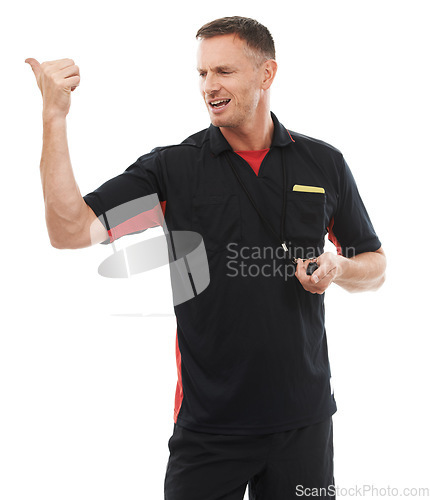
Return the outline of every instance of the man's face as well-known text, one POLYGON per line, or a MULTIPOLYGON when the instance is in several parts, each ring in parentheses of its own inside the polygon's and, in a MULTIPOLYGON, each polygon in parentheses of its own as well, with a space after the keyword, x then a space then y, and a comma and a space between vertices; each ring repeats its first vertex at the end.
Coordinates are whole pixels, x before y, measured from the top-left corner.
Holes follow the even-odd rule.
POLYGON ((255 62, 246 47, 246 43, 236 35, 230 34, 200 40, 197 58, 197 67, 200 77, 200 90, 205 101, 213 125, 219 127, 238 127, 252 119, 258 106, 262 94, 261 85, 263 69, 255 67, 255 62))

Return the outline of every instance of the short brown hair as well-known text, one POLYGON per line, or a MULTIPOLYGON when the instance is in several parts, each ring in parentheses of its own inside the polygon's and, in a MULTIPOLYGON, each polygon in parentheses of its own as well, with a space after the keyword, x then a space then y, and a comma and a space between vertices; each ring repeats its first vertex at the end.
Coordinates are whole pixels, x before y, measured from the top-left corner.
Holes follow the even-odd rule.
POLYGON ((226 17, 214 20, 202 26, 198 31, 196 35, 196 39, 204 39, 216 36, 230 34, 237 34, 241 39, 245 41, 257 60, 258 65, 268 59, 275 59, 275 50, 274 41, 271 34, 267 28, 255 20, 244 17, 234 16, 232 17, 226 17))

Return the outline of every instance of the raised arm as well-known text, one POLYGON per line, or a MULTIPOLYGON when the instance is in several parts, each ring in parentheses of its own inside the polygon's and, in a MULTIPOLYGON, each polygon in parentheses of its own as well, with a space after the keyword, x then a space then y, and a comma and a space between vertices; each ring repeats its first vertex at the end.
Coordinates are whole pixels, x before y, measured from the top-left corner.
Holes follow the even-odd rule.
POLYGON ((70 109, 71 93, 78 86, 80 81, 79 69, 72 59, 64 59, 45 62, 41 64, 33 58, 28 58, 25 62, 31 66, 43 99, 43 142, 40 169, 45 208, 46 223, 51 244, 56 248, 81 248, 106 240, 108 235, 106 230, 89 206, 85 203, 74 177, 68 148, 66 122, 66 117, 70 109))

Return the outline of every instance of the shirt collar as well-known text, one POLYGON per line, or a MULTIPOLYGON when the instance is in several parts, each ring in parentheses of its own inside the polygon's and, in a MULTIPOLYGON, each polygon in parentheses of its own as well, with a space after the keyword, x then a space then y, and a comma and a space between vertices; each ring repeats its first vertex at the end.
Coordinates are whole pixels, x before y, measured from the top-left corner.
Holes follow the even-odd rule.
MULTIPOLYGON (((216 156, 217 156, 224 151, 232 149, 230 145, 225 138, 218 127, 216 127, 211 124, 208 130, 211 152, 216 156)), ((295 142, 290 133, 278 120, 273 112, 270 113, 274 124, 274 132, 271 147, 282 147, 287 146, 290 142, 295 142)))

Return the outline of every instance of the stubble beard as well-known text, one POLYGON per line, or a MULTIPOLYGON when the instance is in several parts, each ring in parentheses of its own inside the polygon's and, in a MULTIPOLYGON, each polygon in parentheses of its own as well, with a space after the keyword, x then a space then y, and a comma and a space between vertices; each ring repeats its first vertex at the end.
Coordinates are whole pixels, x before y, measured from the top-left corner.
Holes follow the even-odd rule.
POLYGON ((243 111, 234 116, 229 118, 225 118, 214 116, 216 117, 211 117, 211 121, 212 125, 216 127, 229 128, 237 128, 241 126, 246 120, 247 113, 243 111))

